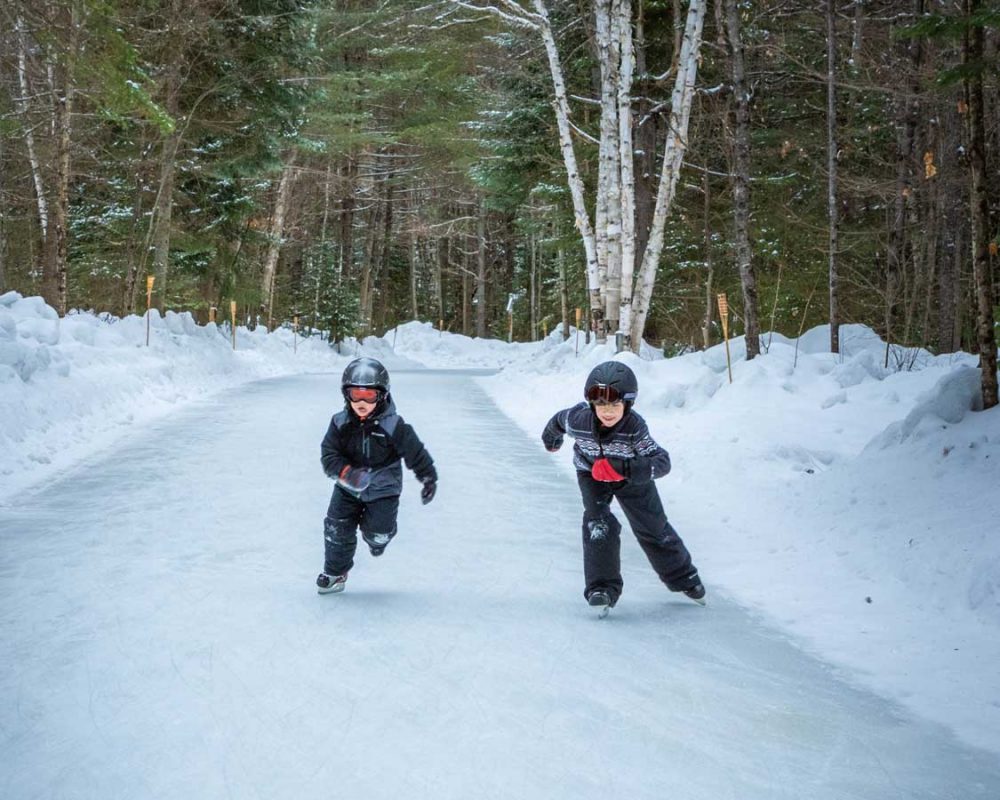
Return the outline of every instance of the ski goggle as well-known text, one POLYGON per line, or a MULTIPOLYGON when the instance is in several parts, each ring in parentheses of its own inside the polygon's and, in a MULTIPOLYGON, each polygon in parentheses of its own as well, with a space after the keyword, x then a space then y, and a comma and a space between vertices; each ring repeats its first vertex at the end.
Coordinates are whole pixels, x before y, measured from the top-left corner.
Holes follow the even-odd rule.
POLYGON ((367 387, 359 387, 353 386, 347 388, 346 392, 350 402, 358 402, 377 403, 380 393, 379 389, 367 387))
POLYGON ((591 403, 598 404, 613 404, 624 400, 625 399, 619 391, 614 386, 603 384, 595 384, 587 389, 585 393, 586 400, 591 403))

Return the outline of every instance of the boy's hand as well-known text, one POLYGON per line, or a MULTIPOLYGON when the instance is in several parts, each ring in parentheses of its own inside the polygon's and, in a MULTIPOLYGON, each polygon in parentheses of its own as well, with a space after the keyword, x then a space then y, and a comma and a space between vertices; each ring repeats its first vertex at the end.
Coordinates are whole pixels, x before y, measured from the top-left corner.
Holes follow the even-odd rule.
POLYGON ((607 458, 600 458, 595 461, 592 467, 591 474, 595 480, 603 482, 616 482, 625 480, 625 476, 621 474, 615 469, 607 458))
POLYGON ((354 494, 359 494, 367 488, 371 481, 371 470, 361 467, 353 467, 349 465, 342 469, 336 482, 344 489, 354 494))
POLYGON ((555 452, 559 450, 563 443, 563 437, 559 436, 547 436, 543 435, 542 439, 544 447, 550 452, 555 452))
POLYGON ((431 477, 423 478, 423 487, 420 494, 422 504, 426 505, 435 497, 437 480, 431 477))
POLYGON ((649 458, 639 456, 635 456, 628 464, 628 476, 631 483, 638 485, 647 483, 653 480, 652 468, 652 464, 649 458))

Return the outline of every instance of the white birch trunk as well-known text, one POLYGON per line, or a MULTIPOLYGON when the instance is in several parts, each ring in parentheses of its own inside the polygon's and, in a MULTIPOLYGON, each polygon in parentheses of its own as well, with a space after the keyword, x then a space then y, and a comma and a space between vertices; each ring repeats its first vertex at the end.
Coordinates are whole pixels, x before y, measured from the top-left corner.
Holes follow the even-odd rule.
POLYGON ((603 324, 599 324, 603 315, 600 304, 600 287, 597 254, 594 232, 585 203, 583 182, 578 167, 569 124, 570 110, 558 52, 546 8, 542 0, 533 0, 539 22, 537 26, 545 45, 555 97, 554 103, 561 150, 573 203, 576 227, 581 232, 587 263, 588 289, 590 293, 592 321, 595 326, 599 341, 603 339, 603 324))
POLYGON ((650 235, 639 272, 635 293, 630 341, 633 350, 638 350, 647 317, 659 259, 663 246, 665 223, 672 204, 687 143, 687 136, 697 71, 704 14, 704 0, 690 0, 690 2, 672 98, 668 135, 650 235))
POLYGON ((285 163, 279 183, 269 230, 268 243, 262 273, 260 311, 267 314, 267 328, 271 329, 272 321, 273 297, 276 272, 284 231, 285 219, 293 176, 294 153, 285 163))
POLYGON ((631 103, 631 93, 635 64, 635 55, 631 20, 632 8, 631 0, 616 0, 616 10, 619 21, 618 25, 620 64, 617 103, 619 128, 618 137, 619 150, 621 215, 622 224, 621 247, 621 291, 618 329, 626 333, 626 346, 629 346, 635 260, 635 190, 631 103))
POLYGON ((618 92, 620 42, 618 36, 618 18, 611 13, 612 4, 617 5, 617 0, 599 0, 595 5, 595 30, 601 75, 601 113, 598 194, 596 200, 595 225, 598 250, 599 276, 605 320, 605 331, 609 333, 617 328, 621 287, 621 215, 617 96, 618 92))
POLYGON ((16 103, 17 109, 23 120, 25 133, 25 140, 33 183, 35 189, 42 246, 42 252, 44 252, 49 233, 49 214, 43 177, 34 139, 33 128, 29 118, 28 98, 30 94, 27 72, 25 36, 22 19, 18 17, 15 24, 18 42, 18 61, 17 66, 20 95, 16 103))

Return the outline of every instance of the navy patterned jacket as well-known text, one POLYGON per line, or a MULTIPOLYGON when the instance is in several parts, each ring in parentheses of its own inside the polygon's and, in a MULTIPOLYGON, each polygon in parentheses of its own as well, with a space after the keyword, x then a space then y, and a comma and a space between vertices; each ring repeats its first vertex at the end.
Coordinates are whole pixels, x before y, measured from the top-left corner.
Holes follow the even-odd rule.
POLYGON ((574 465, 578 471, 589 473, 596 459, 607 458, 615 469, 628 480, 636 484, 645 483, 669 473, 671 466, 668 452, 653 440, 644 419, 632 409, 627 410, 623 418, 613 428, 603 428, 587 401, 558 412, 548 422, 542 434, 542 441, 549 450, 558 449, 567 433, 574 439, 574 465))

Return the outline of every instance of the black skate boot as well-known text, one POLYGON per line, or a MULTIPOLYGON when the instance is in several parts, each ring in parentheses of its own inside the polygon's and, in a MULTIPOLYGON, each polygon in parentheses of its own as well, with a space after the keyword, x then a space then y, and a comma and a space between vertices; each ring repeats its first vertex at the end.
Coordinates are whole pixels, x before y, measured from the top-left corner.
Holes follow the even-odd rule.
POLYGON ((376 534, 364 535, 364 540, 369 547, 370 553, 373 557, 379 557, 385 552, 386 548, 393 537, 393 534, 377 533, 376 534))
POLYGON ((611 595, 608 591, 601 589, 594 589, 587 597, 588 604, 592 607, 598 609, 598 618, 605 618, 614 604, 611 595))
POLYGON ((706 598, 706 590, 702 583, 699 580, 695 585, 683 590, 684 594, 695 602, 702 606, 706 605, 705 596, 706 598))
POLYGON ((342 592, 346 586, 347 574, 339 575, 331 575, 324 572, 319 575, 316 580, 317 590, 319 594, 335 593, 342 592))

